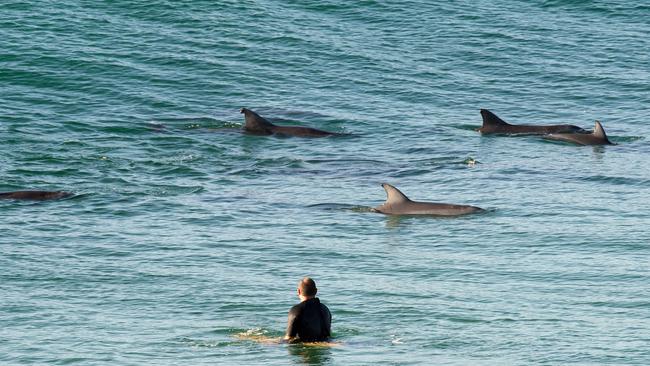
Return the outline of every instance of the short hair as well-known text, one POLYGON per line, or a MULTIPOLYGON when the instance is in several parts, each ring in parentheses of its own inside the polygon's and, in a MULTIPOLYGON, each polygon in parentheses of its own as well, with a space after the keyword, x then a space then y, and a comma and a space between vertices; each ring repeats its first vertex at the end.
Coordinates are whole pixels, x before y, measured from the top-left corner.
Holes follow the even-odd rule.
POLYGON ((315 283, 314 280, 309 277, 305 277, 300 281, 299 286, 301 293, 305 296, 315 296, 317 292, 317 288, 315 283))

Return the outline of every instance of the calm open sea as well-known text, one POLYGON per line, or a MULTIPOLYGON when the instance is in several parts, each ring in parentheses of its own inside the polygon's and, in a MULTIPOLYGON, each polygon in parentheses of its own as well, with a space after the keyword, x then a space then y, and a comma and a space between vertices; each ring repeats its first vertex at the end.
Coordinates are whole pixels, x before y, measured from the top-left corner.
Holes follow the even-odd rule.
POLYGON ((650 6, 644 2, 583 0, 331 1, 8 1, 0 3, 0 190, 72 190, 75 198, 44 202, 0 201, 0 365, 105 365, 557 365, 650 364, 650 124, 650 6), (253 337, 281 337, 289 307, 298 301, 294 287, 305 274, 317 280, 321 300, 331 308, 336 347, 290 346, 255 342, 253 337), (481 124, 480 108, 486 108, 512 123, 569 123, 591 129, 598 118, 616 146, 581 147, 529 137, 483 137, 473 130, 481 124), (367 211, 385 200, 381 182, 392 183, 413 199, 477 205, 488 213, 450 219, 389 217, 367 211), (240 107, 247 107, 281 124, 299 124, 353 135, 348 137, 315 139, 246 136, 237 131, 243 123, 240 107))

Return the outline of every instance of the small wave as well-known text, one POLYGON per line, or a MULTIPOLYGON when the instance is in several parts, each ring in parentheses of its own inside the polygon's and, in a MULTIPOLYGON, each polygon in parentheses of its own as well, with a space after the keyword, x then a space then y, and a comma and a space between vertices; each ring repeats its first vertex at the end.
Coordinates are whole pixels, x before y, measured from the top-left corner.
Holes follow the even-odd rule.
POLYGON ((541 3, 541 8, 551 9, 556 8, 566 10, 571 10, 581 12, 590 12, 611 15, 617 15, 626 14, 630 11, 643 11, 648 10, 649 7, 645 4, 636 4, 632 2, 622 2, 618 4, 608 4, 606 1, 601 4, 588 0, 547 0, 541 3))
POLYGON ((610 140, 615 143, 629 143, 641 140, 643 140, 646 138, 643 136, 609 136, 610 140))
POLYGON ((477 160, 471 157, 469 157, 462 161, 462 164, 464 164, 468 166, 469 167, 474 167, 478 164, 480 164, 481 163, 477 160))
POLYGON ((242 337, 246 338, 253 337, 258 337, 265 336, 268 334, 268 330, 266 330, 262 328, 252 328, 241 332, 236 333, 234 336, 237 337, 242 337))
POLYGON ((378 164, 382 164, 386 162, 378 160, 370 159, 361 159, 347 158, 345 159, 311 159, 305 160, 305 163, 314 164, 319 164, 335 166, 349 166, 350 163, 361 163, 378 164))
POLYGON ((204 187, 200 186, 185 186, 163 185, 152 185, 147 191, 150 195, 163 197, 190 194, 198 193, 204 191, 204 187))
POLYGON ((243 124, 234 122, 221 120, 209 117, 176 117, 172 118, 160 118, 153 120, 147 122, 147 127, 151 130, 158 132, 173 130, 190 130, 199 129, 220 130, 241 129, 242 125, 243 124))
POLYGON ((481 125, 471 124, 458 124, 454 125, 449 125, 448 127, 456 129, 468 131, 477 132, 477 130, 480 126, 481 125))
POLYGON ((342 211, 363 212, 373 212, 373 208, 366 206, 362 206, 349 204, 339 203, 322 203, 318 204, 315 204, 307 206, 309 208, 313 208, 328 211, 342 211))
POLYGON ((261 114, 263 112, 272 115, 285 115, 293 117, 296 117, 301 120, 304 119, 325 119, 329 118, 329 116, 317 112, 311 111, 296 110, 277 108, 271 107, 269 108, 259 108, 261 114))
POLYGON ((251 341, 259 343, 268 344, 278 344, 282 342, 282 337, 276 334, 272 334, 269 331, 262 328, 253 328, 244 331, 233 334, 232 336, 236 339, 243 341, 251 341))
POLYGON ((197 340, 185 337, 183 337, 178 339, 179 342, 193 348, 212 348, 228 346, 235 344, 235 342, 231 341, 217 341, 201 340, 197 340))
POLYGON ((599 175, 592 176, 579 178, 580 180, 588 182, 606 183, 614 185, 633 186, 646 186, 650 180, 646 179, 634 178, 599 175))
POLYGON ((254 167, 260 168, 271 167, 298 168, 302 167, 303 160, 297 158, 283 157, 278 158, 259 159, 254 163, 254 167))

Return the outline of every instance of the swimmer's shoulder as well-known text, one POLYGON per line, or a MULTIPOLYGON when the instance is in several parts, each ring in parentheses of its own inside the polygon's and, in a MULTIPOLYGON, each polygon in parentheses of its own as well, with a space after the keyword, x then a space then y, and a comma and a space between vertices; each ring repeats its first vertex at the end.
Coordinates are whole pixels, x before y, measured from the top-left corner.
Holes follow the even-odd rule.
POLYGON ((296 315, 303 311, 304 307, 304 303, 301 302, 301 303, 294 305, 290 308, 289 313, 290 314, 296 315))

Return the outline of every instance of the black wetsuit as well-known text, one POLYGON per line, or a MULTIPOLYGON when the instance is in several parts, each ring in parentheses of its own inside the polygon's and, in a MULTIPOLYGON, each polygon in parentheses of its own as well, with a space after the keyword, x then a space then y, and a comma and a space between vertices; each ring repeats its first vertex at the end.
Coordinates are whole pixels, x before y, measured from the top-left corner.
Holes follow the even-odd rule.
POLYGON ((300 303, 294 306, 290 309, 288 317, 287 336, 294 341, 310 342, 321 341, 327 341, 331 334, 331 314, 328 308, 323 304, 321 304, 318 298, 311 298, 300 303))

